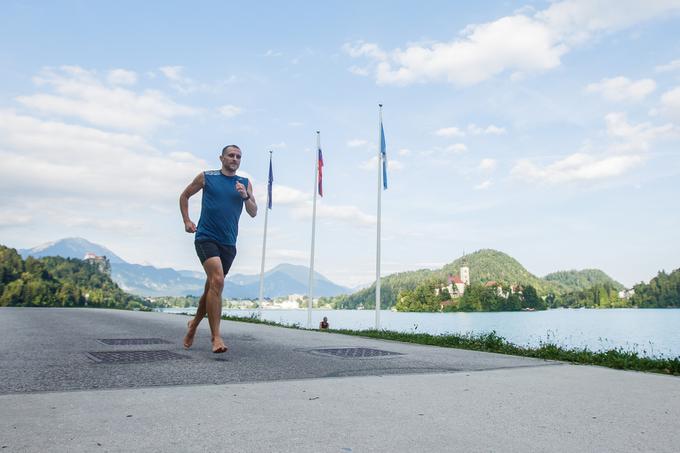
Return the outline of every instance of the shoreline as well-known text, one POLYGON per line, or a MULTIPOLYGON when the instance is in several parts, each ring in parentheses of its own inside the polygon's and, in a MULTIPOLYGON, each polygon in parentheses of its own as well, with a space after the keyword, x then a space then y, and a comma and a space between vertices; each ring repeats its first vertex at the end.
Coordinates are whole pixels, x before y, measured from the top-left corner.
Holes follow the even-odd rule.
MULTIPOLYGON (((614 369, 649 372, 676 376, 680 376, 680 356, 672 358, 641 356, 638 352, 617 348, 601 351, 593 351, 586 348, 565 348, 549 341, 541 341, 538 347, 519 346, 508 341, 494 331, 486 333, 446 334, 437 335, 420 333, 407 333, 384 330, 366 329, 367 330, 333 329, 324 330, 312 329, 319 332, 330 333, 393 341, 494 353, 509 355, 567 362, 576 364, 601 366, 614 369)), ((261 319, 255 316, 245 317, 222 315, 221 320, 262 324, 290 329, 305 330, 298 325, 290 325, 261 319)), ((177 313, 190 317, 187 313, 177 313)))

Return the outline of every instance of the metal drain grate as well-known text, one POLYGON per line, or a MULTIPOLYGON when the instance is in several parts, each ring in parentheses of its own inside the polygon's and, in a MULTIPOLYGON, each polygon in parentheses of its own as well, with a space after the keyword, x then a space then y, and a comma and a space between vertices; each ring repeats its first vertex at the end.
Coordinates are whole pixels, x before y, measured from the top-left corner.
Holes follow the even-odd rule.
POLYGON ((183 355, 164 350, 146 350, 142 351, 116 351, 94 352, 88 352, 89 357, 96 362, 101 363, 140 363, 173 360, 184 359, 188 359, 188 357, 183 355))
POLYGON ((171 342, 158 338, 125 338, 121 339, 98 339, 98 341, 104 344, 109 345, 119 346, 126 345, 145 345, 166 344, 170 344, 171 342))
POLYGON ((393 352, 375 349, 358 347, 360 348, 339 348, 319 349, 315 349, 310 352, 312 352, 331 355, 346 358, 363 358, 380 357, 397 355, 401 355, 401 354, 393 352))

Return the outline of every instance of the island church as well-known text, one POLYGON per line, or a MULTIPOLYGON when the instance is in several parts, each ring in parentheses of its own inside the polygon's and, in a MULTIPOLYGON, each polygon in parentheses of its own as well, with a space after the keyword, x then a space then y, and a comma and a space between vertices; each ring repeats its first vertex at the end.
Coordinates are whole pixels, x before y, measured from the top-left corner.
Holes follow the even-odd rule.
POLYGON ((460 268, 459 275, 450 275, 448 278, 449 285, 444 287, 436 289, 437 296, 443 289, 447 289, 452 298, 460 297, 464 294, 466 286, 470 286, 470 280, 469 267, 466 265, 464 265, 460 268))

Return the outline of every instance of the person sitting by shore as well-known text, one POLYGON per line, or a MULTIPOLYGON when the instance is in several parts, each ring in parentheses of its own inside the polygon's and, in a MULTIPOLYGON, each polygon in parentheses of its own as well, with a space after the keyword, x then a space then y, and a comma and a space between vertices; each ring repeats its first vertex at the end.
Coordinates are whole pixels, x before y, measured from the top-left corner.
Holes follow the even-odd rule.
POLYGON ((325 330, 329 328, 329 324, 327 318, 328 317, 324 317, 322 321, 320 322, 319 327, 320 330, 325 330))

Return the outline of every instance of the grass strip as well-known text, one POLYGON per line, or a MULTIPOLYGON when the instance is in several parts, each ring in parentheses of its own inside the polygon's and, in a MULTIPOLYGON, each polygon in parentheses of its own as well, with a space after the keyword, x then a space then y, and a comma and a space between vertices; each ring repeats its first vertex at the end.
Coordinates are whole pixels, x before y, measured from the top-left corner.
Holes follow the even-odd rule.
MULTIPOLYGON (((641 356, 638 352, 617 348, 604 351, 592 351, 587 348, 577 349, 568 349, 549 341, 541 341, 537 347, 519 346, 508 341, 494 331, 483 333, 446 334, 436 335, 421 333, 408 333, 373 329, 365 330, 329 329, 320 332, 325 332, 369 338, 478 351, 569 362, 579 364, 594 365, 617 369, 649 372, 673 375, 680 375, 680 357, 673 358, 641 356)), ((296 329, 302 329, 299 324, 288 325, 262 319, 255 315, 244 317, 223 315, 222 319, 231 321, 246 322, 296 329)))

